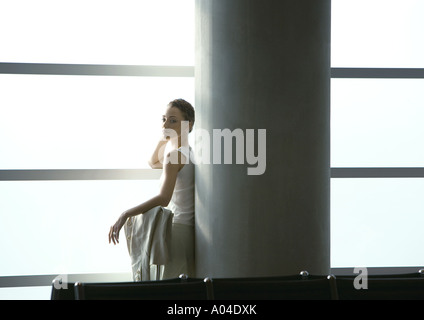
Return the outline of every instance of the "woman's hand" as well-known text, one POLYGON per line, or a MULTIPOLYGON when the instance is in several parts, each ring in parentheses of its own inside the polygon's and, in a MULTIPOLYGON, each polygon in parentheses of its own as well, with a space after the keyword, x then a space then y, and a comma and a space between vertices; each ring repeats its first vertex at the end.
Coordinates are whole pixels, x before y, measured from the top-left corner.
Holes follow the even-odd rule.
POLYGON ((111 241, 116 245, 118 242, 119 244, 119 233, 121 229, 127 220, 127 217, 125 213, 123 213, 118 219, 114 225, 110 227, 109 238, 109 243, 111 243, 111 241))
POLYGON ((164 177, 162 186, 159 195, 158 195, 143 203, 122 213, 116 223, 110 228, 109 237, 109 244, 112 240, 113 244, 119 243, 119 232, 129 217, 131 217, 142 214, 155 207, 158 206, 166 207, 170 203, 175 186, 178 173, 180 169, 184 166, 185 160, 184 155, 181 155, 179 151, 175 150, 166 157, 168 158, 164 167, 164 177), (176 158, 179 159, 180 164, 173 164, 171 160, 176 158))

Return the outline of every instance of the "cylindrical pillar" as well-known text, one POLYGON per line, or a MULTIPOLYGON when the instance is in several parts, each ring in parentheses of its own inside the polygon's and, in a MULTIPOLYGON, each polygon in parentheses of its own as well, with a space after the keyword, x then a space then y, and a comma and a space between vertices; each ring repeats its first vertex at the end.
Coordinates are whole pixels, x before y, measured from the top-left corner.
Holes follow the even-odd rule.
POLYGON ((232 277, 269 276, 295 274, 303 270, 316 274, 328 274, 330 266, 330 216, 329 212, 330 166, 329 159, 330 135, 330 0, 196 0, 196 130, 210 133, 210 164, 203 160, 196 165, 196 259, 197 277, 232 277), (228 142, 223 138, 224 128, 234 135, 232 142, 232 159, 227 158, 228 142), (220 164, 216 155, 218 150, 222 151, 220 164), (254 137, 254 152, 249 148, 254 137), (259 139, 266 129, 265 141, 259 139), (248 174, 247 168, 257 168, 248 174), (262 175, 264 160, 266 167, 262 175), (244 150, 239 146, 244 142, 244 150))

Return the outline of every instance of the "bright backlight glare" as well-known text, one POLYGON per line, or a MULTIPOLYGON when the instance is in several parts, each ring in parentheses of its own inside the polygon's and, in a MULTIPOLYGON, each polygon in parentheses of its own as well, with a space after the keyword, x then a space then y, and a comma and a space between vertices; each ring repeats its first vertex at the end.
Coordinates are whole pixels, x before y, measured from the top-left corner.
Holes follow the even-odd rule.
POLYGON ((0 221, 2 226, 8 226, 4 232, 0 233, 0 249, 1 255, 0 276, 23 275, 96 273, 131 272, 131 265, 124 232, 120 235, 120 244, 116 246, 108 243, 108 235, 110 228, 122 212, 147 200, 158 193, 159 180, 145 180, 143 181, 60 181, 0 182, 0 221))
POLYGON ((0 0, 0 41, 1 45, 0 62, 64 63, 95 64, 152 65, 194 65, 194 0, 51 0, 0 0))
POLYGON ((155 145, 162 135, 162 116, 167 105, 172 100, 183 97, 191 103, 194 99, 194 78, 188 78, 80 76, 6 75, 0 75, 0 86, 2 90, 0 97, 0 169, 111 169, 148 168, 147 162, 155 145))
POLYGON ((331 167, 424 167, 424 150, 422 146, 422 138, 424 134, 424 128, 421 123, 424 118, 424 102, 422 96, 424 89, 424 80, 420 79, 332 79, 331 116, 331 167))
POLYGON ((357 266, 380 267, 418 266, 424 265, 424 256, 420 254, 422 245, 422 226, 424 222, 424 203, 421 198, 424 191, 424 179, 393 179, 387 178, 364 179, 357 178, 353 179, 332 179, 331 186, 332 190, 331 199, 331 267, 353 267, 357 266))
POLYGON ((424 1, 420 0, 335 0, 331 1, 332 9, 332 30, 331 51, 332 67, 357 67, 380 68, 424 68, 424 44, 422 37, 424 26, 424 20, 422 16, 424 11, 424 1))

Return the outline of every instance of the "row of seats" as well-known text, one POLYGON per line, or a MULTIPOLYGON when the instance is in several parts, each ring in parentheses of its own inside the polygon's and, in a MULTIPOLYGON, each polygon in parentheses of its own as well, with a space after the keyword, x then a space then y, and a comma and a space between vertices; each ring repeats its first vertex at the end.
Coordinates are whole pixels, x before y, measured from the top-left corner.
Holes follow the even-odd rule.
POLYGON ((424 300, 424 270, 420 270, 416 273, 396 275, 369 275, 366 280, 368 288, 356 289, 354 283, 357 275, 347 276, 330 276, 310 275, 304 270, 299 275, 275 277, 243 278, 209 278, 201 279, 188 277, 182 274, 179 278, 156 281, 133 282, 69 283, 65 285, 53 282, 51 300, 394 300, 418 300, 424 300))

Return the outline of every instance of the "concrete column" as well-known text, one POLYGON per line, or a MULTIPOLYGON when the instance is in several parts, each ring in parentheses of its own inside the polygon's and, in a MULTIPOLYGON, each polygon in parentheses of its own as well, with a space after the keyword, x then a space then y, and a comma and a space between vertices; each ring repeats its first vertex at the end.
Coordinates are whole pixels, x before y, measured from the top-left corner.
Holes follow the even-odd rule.
MULTIPOLYGON (((248 175, 247 168, 256 166, 248 164, 245 153, 244 164, 236 163, 236 141, 234 137, 232 164, 215 164, 199 163, 196 168, 196 254, 197 276, 230 277, 269 276, 295 274, 303 270, 316 274, 328 274, 330 266, 329 162, 330 128, 330 0, 196 0, 196 128, 209 131, 213 153, 213 129, 241 129, 246 140, 247 129, 255 129, 255 155, 258 155, 258 129, 266 129, 266 171, 261 175, 248 175)), ((196 148, 200 142, 198 129, 196 148)))

